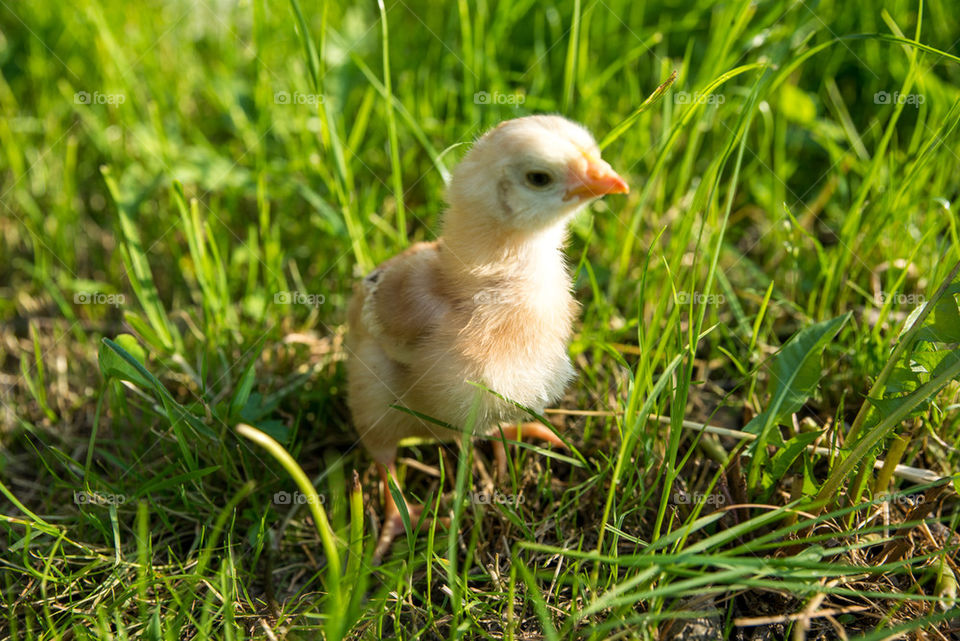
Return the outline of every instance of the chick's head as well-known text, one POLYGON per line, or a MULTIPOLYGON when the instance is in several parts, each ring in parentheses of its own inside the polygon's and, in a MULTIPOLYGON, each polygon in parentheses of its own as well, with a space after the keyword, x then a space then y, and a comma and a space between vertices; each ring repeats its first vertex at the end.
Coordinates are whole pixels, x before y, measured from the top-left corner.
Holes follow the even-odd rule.
POLYGON ((519 230, 534 231, 547 227, 577 211, 593 199, 612 193, 627 193, 627 183, 601 158, 599 149, 591 134, 583 127, 562 117, 537 115, 506 121, 481 137, 455 169, 448 187, 447 198, 452 210, 472 216, 489 216, 495 223, 519 230))

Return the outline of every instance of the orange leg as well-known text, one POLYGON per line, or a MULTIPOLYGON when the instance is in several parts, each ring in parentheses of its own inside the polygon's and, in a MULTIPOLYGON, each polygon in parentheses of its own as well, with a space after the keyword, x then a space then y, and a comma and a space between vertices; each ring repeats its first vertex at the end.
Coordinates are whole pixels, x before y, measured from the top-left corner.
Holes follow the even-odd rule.
MULTIPOLYGON (((537 422, 527 422, 519 424, 500 425, 504 439, 517 441, 525 439, 536 439, 566 449, 566 445, 553 431, 541 423, 537 422)), ((505 478, 507 471, 506 452, 503 441, 499 439, 499 432, 494 432, 493 446, 497 467, 498 478, 505 478)))
MULTIPOLYGON (((386 465, 378 463, 377 466, 382 480, 382 496, 384 500, 384 517, 373 559, 374 565, 379 564, 385 553, 389 550, 394 539, 400 534, 404 532, 403 520, 399 509, 390 490, 389 480, 391 476, 399 489, 401 484, 397 478, 395 464, 391 462, 386 465)), ((421 519, 425 506, 421 504, 410 503, 404 498, 412 527, 417 528, 425 522, 421 519)), ((445 524, 448 520, 440 518, 440 522, 445 524)))

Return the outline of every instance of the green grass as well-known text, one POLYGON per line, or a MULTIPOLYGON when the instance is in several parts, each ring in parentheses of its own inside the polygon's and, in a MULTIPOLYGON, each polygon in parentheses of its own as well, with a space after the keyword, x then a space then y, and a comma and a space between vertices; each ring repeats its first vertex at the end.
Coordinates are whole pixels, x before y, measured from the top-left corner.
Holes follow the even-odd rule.
POLYGON ((0 14, 0 639, 146 638, 653 639, 692 635, 694 624, 714 638, 862 638, 958 634, 957 573, 960 453, 957 173, 960 161, 960 20, 951 2, 577 2, 337 3, 256 0, 241 3, 3 2, 0 14), (356 442, 344 401, 345 311, 355 278, 414 241, 435 238, 445 175, 474 138, 504 118, 557 111, 588 126, 604 145, 604 156, 632 185, 631 195, 608 197, 574 222, 568 252, 583 313, 570 349, 579 376, 550 418, 571 445, 570 453, 513 448, 508 481, 487 504, 494 458, 488 443, 416 447, 400 452, 405 491, 453 522, 401 537, 382 566, 370 565, 380 504, 374 467, 356 442))

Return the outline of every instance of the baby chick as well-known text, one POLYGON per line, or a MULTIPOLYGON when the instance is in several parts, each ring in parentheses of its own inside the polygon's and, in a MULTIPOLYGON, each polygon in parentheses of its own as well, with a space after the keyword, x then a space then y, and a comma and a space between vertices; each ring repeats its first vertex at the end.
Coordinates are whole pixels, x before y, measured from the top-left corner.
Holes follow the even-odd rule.
MULTIPOLYGON (((446 194, 449 207, 442 217, 442 236, 436 242, 418 243, 377 267, 356 286, 349 310, 348 355, 348 403, 362 443, 377 464, 381 475, 386 515, 375 555, 379 558, 402 528, 402 521, 387 484, 391 476, 396 484, 395 461, 398 444, 407 439, 455 440, 461 433, 392 407, 396 404, 463 430, 469 424, 486 435, 504 423, 503 435, 514 440, 524 411, 490 393, 478 393, 475 381, 518 403, 539 412, 559 399, 574 374, 566 350, 577 308, 562 251, 569 219, 590 201, 609 193, 627 193, 627 184, 601 157, 596 142, 585 128, 562 117, 538 115, 505 121, 479 139, 453 172, 446 194)), ((538 422, 521 425, 522 434, 562 445, 556 435, 538 422)), ((423 506, 408 504, 409 517, 416 523, 423 506)))

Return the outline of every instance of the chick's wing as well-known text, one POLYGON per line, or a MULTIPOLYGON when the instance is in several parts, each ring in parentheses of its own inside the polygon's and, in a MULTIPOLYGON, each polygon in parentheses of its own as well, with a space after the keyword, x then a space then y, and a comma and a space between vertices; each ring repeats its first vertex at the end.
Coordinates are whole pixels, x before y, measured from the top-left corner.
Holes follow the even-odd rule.
POLYGON ((443 295, 437 242, 419 243, 377 267, 358 285, 349 320, 354 327, 361 326, 393 360, 403 363, 410 363, 419 341, 428 339, 432 330, 444 322, 451 309, 450 301, 443 295))

